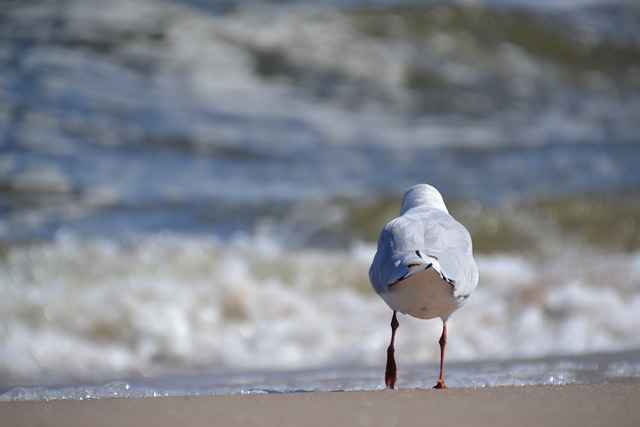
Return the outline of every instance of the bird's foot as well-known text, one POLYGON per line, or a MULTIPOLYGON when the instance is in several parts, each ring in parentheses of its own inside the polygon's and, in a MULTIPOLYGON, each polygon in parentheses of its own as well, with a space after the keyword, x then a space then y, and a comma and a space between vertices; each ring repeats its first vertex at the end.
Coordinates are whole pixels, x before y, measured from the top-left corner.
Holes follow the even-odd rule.
POLYGON ((388 389, 394 389, 395 384, 396 380, 396 375, 397 370, 396 369, 395 362, 392 358, 387 364, 385 375, 385 383, 388 389))
POLYGON ((395 387, 395 378, 387 378, 385 379, 386 387, 389 389, 393 390, 395 387))
POLYGON ((443 379, 439 379, 437 383, 433 388, 436 389, 446 389, 448 388, 444 382, 444 380, 443 379))

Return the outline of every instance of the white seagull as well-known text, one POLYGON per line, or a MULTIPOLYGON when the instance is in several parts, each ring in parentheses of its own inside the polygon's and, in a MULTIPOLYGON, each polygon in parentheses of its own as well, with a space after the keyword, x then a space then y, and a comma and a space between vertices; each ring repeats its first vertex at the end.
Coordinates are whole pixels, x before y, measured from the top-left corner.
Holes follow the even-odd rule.
POLYGON ((419 184, 412 187, 404 194, 399 217, 392 220, 382 229, 377 246, 377 251, 369 271, 369 277, 373 288, 393 311, 391 341, 387 351, 387 363, 385 375, 386 387, 394 389, 397 370, 394 357, 394 338, 399 324, 396 317, 397 311, 422 319, 440 318, 444 324, 440 341, 440 374, 435 388, 446 388, 444 381, 444 355, 447 339, 447 322, 452 313, 463 305, 476 288, 478 280, 478 270, 473 257, 471 237, 467 229, 450 215, 442 197, 436 188, 426 184, 419 184))

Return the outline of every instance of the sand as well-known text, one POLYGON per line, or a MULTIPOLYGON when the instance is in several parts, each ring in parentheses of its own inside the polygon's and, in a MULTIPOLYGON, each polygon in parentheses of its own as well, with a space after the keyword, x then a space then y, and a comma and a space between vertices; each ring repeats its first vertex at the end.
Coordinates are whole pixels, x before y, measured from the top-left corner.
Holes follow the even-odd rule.
POLYGON ((541 426, 640 426, 640 379, 584 385, 519 386, 515 387, 465 388, 442 390, 393 390, 337 392, 170 397, 60 401, 0 402, 0 426, 93 426, 141 427, 146 426, 321 426, 325 427, 352 426, 437 426, 541 426))

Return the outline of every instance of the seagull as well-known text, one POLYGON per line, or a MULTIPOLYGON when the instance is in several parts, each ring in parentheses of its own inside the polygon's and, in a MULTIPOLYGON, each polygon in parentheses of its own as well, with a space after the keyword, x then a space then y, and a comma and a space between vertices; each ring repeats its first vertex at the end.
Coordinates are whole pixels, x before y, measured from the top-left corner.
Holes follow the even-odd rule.
POLYGON ((399 216, 391 221, 382 229, 377 245, 377 250, 369 271, 371 286, 393 311, 391 323, 391 341, 387 351, 385 381, 387 388, 394 389, 397 371, 394 355, 394 341, 398 325, 397 312, 421 319, 441 318, 443 325, 440 341, 440 369, 438 382, 434 388, 447 388, 444 381, 444 357, 447 340, 447 323, 452 313, 462 306, 475 290, 478 280, 478 269, 473 257, 471 236, 465 227, 450 215, 439 190, 427 184, 418 184, 408 189, 404 195, 399 216))

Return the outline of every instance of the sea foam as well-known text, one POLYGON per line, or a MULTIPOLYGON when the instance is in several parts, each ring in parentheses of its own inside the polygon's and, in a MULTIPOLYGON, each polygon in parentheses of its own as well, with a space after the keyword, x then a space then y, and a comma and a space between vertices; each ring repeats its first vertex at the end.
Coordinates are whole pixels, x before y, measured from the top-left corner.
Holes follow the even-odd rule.
MULTIPOLYGON (((375 246, 358 243, 344 249, 288 248, 272 237, 240 235, 230 241, 162 234, 126 243, 61 235, 53 241, 10 248, 0 262, 1 328, 0 372, 3 386, 26 384, 202 371, 315 369, 325 367, 382 365, 389 336, 390 309, 369 289, 367 271, 375 246)), ((629 350, 640 346, 640 334, 634 326, 640 322, 640 298, 635 291, 640 271, 640 253, 599 254, 574 252, 558 259, 530 259, 523 255, 494 254, 477 256, 481 280, 473 297, 450 320, 449 361, 494 360, 629 350)), ((421 321, 401 315, 397 343, 399 364, 432 363, 438 355, 439 321, 421 321)))

